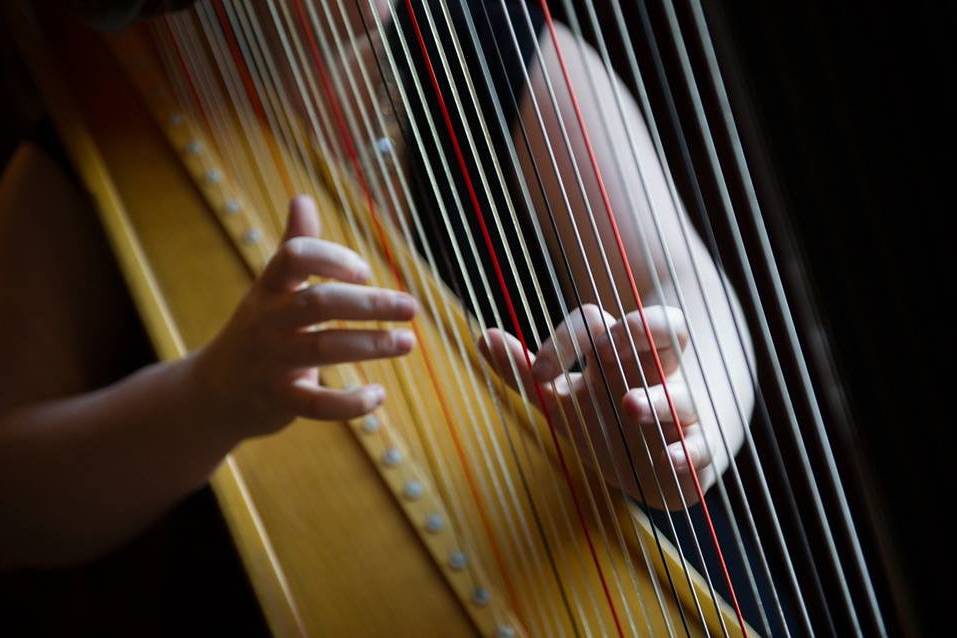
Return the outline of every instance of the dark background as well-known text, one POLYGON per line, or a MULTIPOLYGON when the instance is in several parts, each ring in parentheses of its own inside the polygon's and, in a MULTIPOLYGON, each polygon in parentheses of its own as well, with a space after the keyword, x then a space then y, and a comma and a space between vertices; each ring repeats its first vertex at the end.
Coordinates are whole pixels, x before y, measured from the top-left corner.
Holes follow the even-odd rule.
MULTIPOLYGON (((0 575, 0 636, 267 636, 268 632, 258 604, 210 488, 205 488, 179 504, 139 537, 105 557, 89 565, 53 570, 25 570, 0 575)), ((19 144, 25 141, 39 145, 70 171, 67 161, 12 39, 0 10, 0 166, 4 166, 19 144)), ((116 380, 156 360, 130 299, 126 304, 129 329, 101 349, 124 353, 112 375, 116 380)), ((111 260, 105 236, 101 233, 100 251, 111 260)), ((115 269, 113 285, 123 287, 119 270, 115 269)))
MULTIPOLYGON (((906 604, 897 620, 923 635, 936 635, 948 622, 953 561, 952 502, 953 409, 949 401, 953 343, 952 195, 955 43, 955 17, 945 3, 758 3, 735 0, 709 4, 722 60, 738 97, 736 104, 765 209, 786 277, 807 280, 816 303, 792 299, 810 349, 822 355, 821 372, 828 372, 828 351, 843 384, 824 395, 830 410, 840 412, 844 398, 857 434, 835 433, 836 452, 852 493, 861 475, 854 459, 859 454, 876 498, 854 495, 855 507, 876 519, 894 548, 890 555, 879 551, 881 537, 864 534, 869 549, 888 570, 879 590, 889 606, 895 586, 903 592, 906 604), (823 335, 830 348, 819 348, 823 335)), ((136 633, 144 635, 203 632, 262 633, 261 619, 208 490, 186 503, 133 545, 88 568, 0 577, 0 607, 11 607, 39 633, 136 633)), ((15 53, 5 44, 0 98, 0 157, 5 158, 20 139, 45 129, 15 53)))
POLYGON ((767 201, 789 220, 819 305, 821 318, 876 491, 880 510, 870 506, 878 524, 887 524, 897 552, 887 576, 910 589, 911 621, 929 636, 952 623, 948 603, 955 590, 942 567, 955 565, 951 516, 953 417, 949 400, 953 350, 953 188, 954 90, 949 84, 955 70, 954 12, 951 3, 852 4, 813 1, 796 3, 723 2, 727 31, 734 35, 737 51, 726 50, 740 66, 740 86, 750 92, 755 134, 763 138, 767 172, 778 193, 764 192, 767 201))

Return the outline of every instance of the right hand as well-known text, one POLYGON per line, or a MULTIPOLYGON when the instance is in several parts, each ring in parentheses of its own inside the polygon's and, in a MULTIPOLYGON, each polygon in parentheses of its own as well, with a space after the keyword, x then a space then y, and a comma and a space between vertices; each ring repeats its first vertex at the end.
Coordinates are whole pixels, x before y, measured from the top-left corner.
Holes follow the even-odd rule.
POLYGON ((409 321, 418 309, 415 299, 407 293, 365 286, 371 274, 369 267, 356 253, 341 245, 319 239, 319 220, 313 200, 300 195, 291 202, 287 229, 275 255, 250 289, 225 327, 210 344, 195 354, 197 383, 203 390, 199 399, 211 402, 214 415, 231 423, 240 438, 278 431, 297 416, 323 420, 344 420, 358 417, 378 407, 386 397, 382 386, 371 384, 344 391, 322 386, 319 379, 319 366, 405 355, 414 347, 414 335, 409 329, 321 329, 319 323, 335 320, 384 321, 409 321), (308 285, 310 275, 339 281, 308 285))

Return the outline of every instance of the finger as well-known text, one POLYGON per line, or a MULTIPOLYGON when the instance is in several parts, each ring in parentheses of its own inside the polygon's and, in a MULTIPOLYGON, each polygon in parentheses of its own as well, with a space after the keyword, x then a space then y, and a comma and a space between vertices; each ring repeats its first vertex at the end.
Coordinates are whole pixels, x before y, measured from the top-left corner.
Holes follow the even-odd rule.
POLYGON ((291 411, 302 417, 320 420, 344 421, 364 415, 381 405, 385 398, 385 391, 380 385, 368 385, 348 390, 339 390, 325 387, 309 381, 301 380, 293 384, 287 397, 291 411))
POLYGON ((311 237, 319 237, 321 228, 320 221, 314 200, 306 195, 298 195, 290 201, 287 223, 281 242, 300 236, 311 237))
POLYGON ((415 344, 415 337, 412 331, 404 329, 392 330, 373 330, 330 329, 296 334, 290 338, 280 347, 283 360, 295 368, 322 366, 342 363, 394 357, 404 355, 411 351, 415 344))
POLYGON ((606 326, 614 323, 613 317, 593 304, 586 304, 571 312, 555 330, 554 335, 543 344, 537 355, 536 362, 532 369, 535 379, 541 382, 551 381, 574 364, 576 360, 576 345, 578 352, 589 352, 591 348, 589 333, 596 336, 604 332, 606 326))
POLYGON ((679 382, 667 383, 667 394, 663 385, 656 385, 648 387, 647 391, 643 388, 633 388, 626 393, 622 400, 622 407, 626 415, 642 424, 655 423, 655 414, 661 422, 674 423, 674 418, 669 401, 669 395, 674 407, 681 425, 688 425, 698 422, 698 417, 694 403, 686 385, 679 382))
POLYGON ((677 441, 668 445, 664 452, 664 461, 674 467, 675 472, 681 477, 690 474, 690 469, 692 465, 697 472, 711 464, 711 459, 702 429, 696 425, 685 431, 684 441, 677 441))
POLYGON ((417 311, 418 306, 415 298, 407 293, 352 284, 331 282, 311 286, 295 293, 278 310, 279 316, 277 320, 281 328, 300 328, 335 319, 365 321, 406 321, 412 319, 417 311))
POLYGON ((513 389, 518 392, 523 388, 528 396, 533 397, 534 393, 535 381, 532 375, 531 368, 535 361, 535 355, 525 351, 518 339, 503 331, 496 329, 489 329, 479 341, 479 350, 500 377, 513 389))
POLYGON ((362 283, 368 280, 371 272, 367 263, 355 252, 339 244, 310 237, 299 236, 291 238, 283 243, 267 265, 262 277, 263 284, 275 290, 284 291, 297 289, 311 276, 327 277, 349 282, 362 283))
POLYGON ((688 331, 684 315, 679 308, 664 306, 649 306, 644 309, 644 322, 641 313, 634 311, 626 315, 624 320, 614 324, 608 332, 595 339, 600 359, 607 364, 616 364, 616 356, 624 363, 633 362, 636 350, 642 367, 651 378, 649 382, 658 383, 660 379, 654 360, 651 343, 659 357, 665 375, 671 374, 679 367, 681 355, 688 342, 688 331), (650 331, 651 341, 647 338, 650 331))

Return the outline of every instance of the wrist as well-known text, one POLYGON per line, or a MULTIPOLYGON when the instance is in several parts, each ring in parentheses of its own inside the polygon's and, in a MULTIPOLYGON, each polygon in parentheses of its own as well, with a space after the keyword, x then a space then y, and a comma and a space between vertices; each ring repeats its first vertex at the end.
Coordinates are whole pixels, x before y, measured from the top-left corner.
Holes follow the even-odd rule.
POLYGON ((190 400, 198 406, 205 422, 204 426, 224 439, 233 447, 244 439, 274 432, 291 419, 278 417, 274 406, 265 399, 264 390, 258 383, 242 380, 248 378, 241 369, 242 365, 230 363, 228 357, 224 357, 217 340, 181 359, 185 374, 189 377, 187 385, 192 395, 190 400))
POLYGON ((179 369, 179 385, 184 394, 184 401, 189 406, 198 428, 216 442, 227 450, 231 449, 247 436, 251 426, 243 421, 250 419, 248 415, 244 415, 242 409, 236 405, 235 394, 210 360, 207 347, 188 354, 175 363, 179 369))

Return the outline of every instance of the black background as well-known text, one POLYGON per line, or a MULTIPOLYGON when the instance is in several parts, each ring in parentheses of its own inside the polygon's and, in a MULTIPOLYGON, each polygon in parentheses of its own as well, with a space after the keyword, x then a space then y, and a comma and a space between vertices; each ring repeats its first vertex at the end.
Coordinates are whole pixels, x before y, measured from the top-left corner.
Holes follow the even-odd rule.
MULTIPOLYGON (((745 98, 735 105, 748 121, 743 133, 752 140, 754 166, 770 220, 785 217, 794 234, 843 385, 881 508, 876 513, 889 530, 896 551, 891 578, 908 592, 909 619, 921 634, 934 635, 949 622, 948 599, 953 595, 952 448, 953 408, 951 398, 953 267, 953 140, 955 56, 953 11, 941 3, 763 3, 734 0, 710 5, 723 62, 735 65, 730 81, 745 98)), ((87 569, 2 576, 0 584, 1 607, 19 606, 18 616, 57 633, 111 633, 110 628, 154 628, 154 634, 226 631, 261 634, 263 626, 209 493, 204 491, 133 545, 87 569)), ((37 106, 28 98, 16 53, 4 49, 0 150, 4 157, 38 122, 37 106)))

